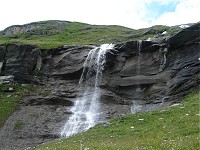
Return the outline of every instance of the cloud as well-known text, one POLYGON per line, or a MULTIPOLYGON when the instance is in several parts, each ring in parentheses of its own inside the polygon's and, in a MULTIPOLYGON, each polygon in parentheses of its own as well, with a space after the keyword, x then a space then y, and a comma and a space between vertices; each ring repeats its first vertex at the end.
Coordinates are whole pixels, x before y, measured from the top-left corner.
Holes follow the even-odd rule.
POLYGON ((153 21, 152 24, 156 24, 171 25, 169 26, 176 25, 190 23, 194 23, 200 21, 199 11, 200 9, 200 1, 198 0, 181 0, 177 5, 175 11, 173 12, 167 12, 163 13, 160 17, 153 21))
POLYGON ((155 3, 159 3, 161 5, 166 5, 174 3, 177 3, 181 1, 182 0, 141 0, 144 2, 142 3, 147 3, 147 4, 155 2, 155 3))
POLYGON ((104 25, 120 25, 135 29, 147 27, 157 24, 169 25, 173 25, 191 22, 196 22, 200 20, 198 15, 197 15, 200 8, 199 0, 36 0, 32 1, 22 0, 14 1, 16 0, 4 0, 0 2, 1 7, 0 12, 0 16, 1 20, 0 25, 0 30, 11 25, 28 23, 36 21, 49 20, 62 20, 84 22, 84 23, 104 25), (161 6, 157 10, 150 7, 152 3, 157 7, 161 6), (167 6, 171 6, 173 3, 173 9, 167 9, 167 6))
POLYGON ((92 24, 102 24, 109 25, 113 24, 125 26, 129 27, 140 26, 144 25, 146 23, 142 19, 144 12, 144 5, 138 0, 83 0, 36 0, 32 1, 22 0, 15 1, 11 0, 7 0, 0 3, 0 5, 3 6, 3 9, 0 9, 1 18, 3 18, 1 25, 0 23, 0 28, 15 24, 22 24, 31 22, 35 21, 46 20, 63 20, 84 22, 92 24))

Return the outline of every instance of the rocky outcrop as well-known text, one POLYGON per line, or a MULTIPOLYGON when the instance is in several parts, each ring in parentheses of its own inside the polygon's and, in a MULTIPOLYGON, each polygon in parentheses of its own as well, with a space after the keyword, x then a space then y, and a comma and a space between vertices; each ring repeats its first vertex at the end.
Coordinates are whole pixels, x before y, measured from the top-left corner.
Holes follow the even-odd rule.
POLYGON ((79 79, 81 75, 84 61, 87 56, 88 52, 95 46, 65 46, 51 50, 50 54, 49 54, 44 58, 46 63, 45 63, 43 69, 42 67, 42 71, 45 75, 50 76, 57 76, 62 77, 66 79, 79 79))
POLYGON ((0 55, 1 53, 0 58, 0 76, 2 71, 3 70, 3 66, 5 62, 6 48, 4 46, 0 46, 0 55))
MULTIPOLYGON (((124 103, 131 105, 133 102, 145 105, 148 104, 154 104, 156 105, 164 102, 169 103, 180 100, 191 90, 198 88, 199 79, 198 75, 199 71, 199 22, 190 27, 184 29, 172 37, 166 37, 165 39, 158 43, 154 41, 134 41, 122 44, 115 45, 115 49, 108 53, 107 56, 105 71, 103 75, 103 81, 100 86, 106 91, 113 93, 117 97, 113 103, 118 103, 120 99, 126 101, 124 103)), ((89 51, 93 47, 89 46, 68 46, 61 48, 52 50, 52 53, 48 55, 48 59, 43 69, 44 74, 49 74, 63 79, 78 80, 81 74, 83 67, 82 65, 89 51)), ((102 97, 102 102, 110 101, 110 99, 105 97, 103 92, 102 97)))
POLYGON ((3 46, 0 49, 1 55, 0 60, 1 68, 0 66, 1 72, 1 74, 8 75, 14 75, 14 79, 18 81, 23 82, 32 83, 32 82, 36 83, 38 82, 37 78, 33 76, 35 71, 39 71, 41 67, 41 63, 40 49, 35 46, 29 45, 23 45, 9 44, 11 45, 3 46))
POLYGON ((29 24, 21 25, 17 25, 11 26, 7 28, 0 33, 0 35, 10 35, 24 33, 31 33, 41 35, 46 35, 51 34, 48 30, 52 29, 56 30, 60 30, 60 31, 70 22, 66 21, 62 21, 52 20, 50 21, 34 22, 29 24))
POLYGON ((151 103, 163 103, 163 98, 166 103, 172 101, 179 101, 189 92, 194 89, 198 89, 199 79, 200 63, 199 59, 200 55, 199 36, 200 31, 199 28, 199 23, 183 30, 172 37, 159 44, 144 41, 140 42, 130 42, 123 45, 116 45, 116 49, 120 52, 115 54, 114 59, 112 56, 112 65, 110 64, 111 67, 106 71, 104 80, 103 87, 112 91, 123 99, 134 101, 141 104, 142 103, 145 105, 151 103), (139 47, 138 44, 142 44, 139 47))
MULTIPOLYGON (((106 63, 101 85, 101 111, 104 115, 105 120, 125 114, 151 110, 166 106, 179 101, 187 94, 192 91, 199 89, 200 75, 199 77, 200 67, 200 56, 199 23, 184 29, 172 37, 163 37, 159 39, 151 41, 132 41, 115 45, 113 50, 109 51, 106 56, 106 63)), ((1 130, 0 141, 0 145, 8 149, 10 148, 21 149, 27 147, 36 145, 59 137, 58 133, 65 122, 71 114, 70 109, 74 104, 76 98, 82 96, 84 88, 78 84, 83 69, 83 65, 88 53, 94 46, 81 46, 75 45, 69 46, 65 46, 50 50, 42 54, 42 59, 40 56, 40 51, 37 47, 28 45, 9 45, 5 47, 0 47, 0 62, 3 62, 1 69, 3 73, 7 75, 11 74, 15 76, 15 79, 22 81, 24 76, 33 74, 37 70, 42 70, 39 72, 43 74, 47 77, 42 81, 43 85, 39 86, 39 91, 44 91, 42 95, 38 95, 34 93, 25 98, 20 104, 16 112, 11 115, 4 126, 1 130), (14 126, 17 121, 23 122, 23 128, 13 131, 14 126)), ((31 82, 28 80, 23 80, 23 82, 31 82)))
POLYGON ((200 23, 197 23, 189 27, 182 30, 172 37, 168 39, 168 42, 172 48, 173 49, 181 47, 195 43, 198 44, 200 40, 200 23))
POLYGON ((189 91, 193 88, 198 88, 199 80, 199 67, 200 63, 198 59, 199 59, 199 44, 195 44, 186 47, 178 48, 180 49, 167 48, 167 52, 163 53, 161 50, 162 48, 154 52, 148 53, 143 52, 139 55, 134 57, 133 54, 127 54, 126 52, 122 55, 115 56, 116 62, 121 60, 120 64, 124 63, 124 65, 121 65, 119 69, 118 64, 113 64, 113 70, 111 69, 107 72, 110 73, 106 75, 103 87, 108 89, 120 96, 124 99, 132 101, 143 102, 144 104, 153 103, 159 103, 163 102, 163 99, 167 97, 166 103, 171 100, 176 101, 182 99, 184 95, 188 94, 189 91))

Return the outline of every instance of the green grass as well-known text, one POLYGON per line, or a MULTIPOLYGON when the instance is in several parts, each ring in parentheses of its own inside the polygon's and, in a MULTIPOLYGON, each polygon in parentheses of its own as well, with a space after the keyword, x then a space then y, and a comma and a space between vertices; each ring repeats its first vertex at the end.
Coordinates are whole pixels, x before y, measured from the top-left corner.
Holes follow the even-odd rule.
POLYGON ((179 150, 195 150, 199 149, 199 117, 200 113, 199 110, 199 106, 200 92, 191 94, 183 101, 177 106, 169 107, 163 109, 150 112, 140 113, 133 115, 128 115, 121 118, 118 118, 110 121, 111 125, 105 129, 101 124, 83 133, 74 136, 67 139, 62 139, 58 140, 39 146, 36 150, 43 150, 47 149, 52 150, 89 150, 150 150, 170 150, 174 149, 179 150))
POLYGON ((17 104, 22 98, 25 94, 29 93, 33 88, 29 86, 22 86, 11 84, 4 85, 0 84, 0 129, 3 126, 6 120, 10 115, 13 111, 15 111, 17 104), (14 89, 14 92, 4 92, 4 89, 8 88, 11 87, 14 89))
MULTIPOLYGON (((0 45, 4 45, 10 43, 15 43, 28 44, 37 45, 43 49, 45 49, 54 48, 59 46, 77 44, 81 45, 84 44, 88 44, 99 45, 105 43, 118 43, 130 41, 135 40, 147 39, 156 35, 157 34, 151 34, 143 35, 144 32, 150 29, 151 28, 148 28, 136 30, 120 26, 110 25, 111 26, 99 25, 92 25, 81 23, 76 22, 72 22, 61 28, 63 29, 62 30, 54 29, 49 26, 46 28, 37 29, 31 32, 27 33, 23 33, 14 35, 6 36, 0 36, 0 45)), ((150 27, 160 33, 170 28, 166 26, 152 26, 154 27, 150 27)))
POLYGON ((22 129, 23 126, 23 122, 22 122, 19 120, 18 119, 14 125, 14 127, 13 131, 22 129))

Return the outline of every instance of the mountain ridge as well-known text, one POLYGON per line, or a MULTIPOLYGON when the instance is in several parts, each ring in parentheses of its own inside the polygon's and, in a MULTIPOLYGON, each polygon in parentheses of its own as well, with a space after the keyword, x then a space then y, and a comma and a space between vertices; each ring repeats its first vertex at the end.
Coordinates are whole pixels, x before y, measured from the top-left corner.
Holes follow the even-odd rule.
POLYGON ((121 26, 115 25, 92 25, 84 23, 76 22, 65 21, 55 20, 44 21, 34 22, 22 25, 15 25, 8 27, 4 30, 0 32, 0 44, 16 43, 21 44, 29 44, 36 45, 44 49, 53 48, 65 45, 82 44, 82 45, 87 44, 99 45, 105 43, 118 43, 131 41, 136 40, 146 40, 150 38, 165 36, 169 36, 173 35, 182 29, 182 28, 178 26, 168 27, 170 26, 157 25, 147 28, 140 29, 136 30, 121 26))

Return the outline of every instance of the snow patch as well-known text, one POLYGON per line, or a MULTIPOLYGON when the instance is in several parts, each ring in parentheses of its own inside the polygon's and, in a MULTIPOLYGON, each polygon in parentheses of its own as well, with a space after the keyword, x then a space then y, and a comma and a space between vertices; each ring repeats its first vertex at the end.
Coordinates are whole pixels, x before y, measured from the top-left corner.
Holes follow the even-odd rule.
POLYGON ((171 105, 171 107, 178 106, 180 105, 180 103, 176 103, 176 104, 171 105))
POLYGON ((163 35, 167 34, 167 31, 165 31, 161 34, 163 35))
POLYGON ((188 25, 181 25, 178 27, 183 28, 191 27, 188 25))

